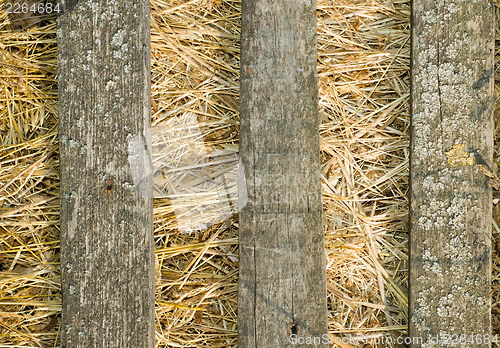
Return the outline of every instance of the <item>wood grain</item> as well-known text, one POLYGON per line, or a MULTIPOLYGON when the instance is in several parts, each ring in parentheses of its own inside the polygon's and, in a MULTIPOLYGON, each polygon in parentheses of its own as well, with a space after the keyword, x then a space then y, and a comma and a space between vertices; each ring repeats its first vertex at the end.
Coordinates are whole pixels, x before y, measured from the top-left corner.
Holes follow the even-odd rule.
POLYGON ((61 261, 63 305, 61 339, 61 347, 154 347, 154 260, 151 168, 150 89, 150 57, 149 1, 124 2, 100 0, 87 1, 63 1, 57 29, 58 45, 59 111, 61 190, 61 261))
MULTIPOLYGON (((412 347, 450 347, 452 335, 482 337, 491 333, 491 301, 489 296, 491 273, 491 221, 492 203, 490 182, 478 165, 492 165, 493 135, 493 98, 495 11, 492 2, 483 0, 475 1, 424 0, 412 2, 412 110, 410 178, 411 182, 410 207, 410 321, 410 336, 423 340, 412 347)), ((456 346, 467 347, 490 347, 489 343, 475 339, 456 346)))
MULTIPOLYGON (((325 253, 322 224, 322 210, 319 153, 319 130, 316 58, 316 29, 315 2, 307 0, 276 1, 272 0, 259 1, 250 0, 242 2, 241 66, 240 152, 245 185, 240 185, 240 195, 248 195, 247 205, 240 211, 239 292, 238 305, 239 347, 273 348, 286 347, 327 347, 327 327, 325 253), (299 340, 315 339, 316 344, 291 344, 293 337, 299 340)), ((240 202, 247 201, 240 196, 240 202)))

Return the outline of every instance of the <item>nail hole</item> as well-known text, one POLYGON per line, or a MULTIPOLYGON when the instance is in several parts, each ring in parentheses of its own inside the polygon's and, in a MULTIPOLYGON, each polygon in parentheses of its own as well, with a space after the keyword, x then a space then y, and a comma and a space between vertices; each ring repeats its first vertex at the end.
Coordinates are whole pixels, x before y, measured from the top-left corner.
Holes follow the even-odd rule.
POLYGON ((111 180, 109 178, 106 182, 106 192, 110 195, 113 188, 113 184, 111 180))

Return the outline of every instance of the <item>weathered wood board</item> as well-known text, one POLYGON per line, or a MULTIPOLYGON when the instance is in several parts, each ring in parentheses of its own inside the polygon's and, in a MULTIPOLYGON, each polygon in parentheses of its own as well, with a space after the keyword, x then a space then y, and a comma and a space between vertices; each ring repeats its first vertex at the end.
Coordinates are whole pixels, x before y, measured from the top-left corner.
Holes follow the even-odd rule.
POLYGON ((151 169, 150 86, 150 22, 148 1, 125 2, 101 0, 62 1, 57 30, 58 45, 61 195, 61 261, 63 305, 61 347, 154 347, 154 260, 151 169))
POLYGON ((493 101, 495 12, 493 2, 485 0, 419 0, 412 3, 412 77, 411 108, 412 112, 410 182, 410 305, 409 335, 415 339, 413 347, 450 347, 462 335, 468 340, 458 347, 490 347, 484 338, 491 333, 491 301, 489 296, 491 272, 491 213, 492 209, 491 190, 487 177, 483 174, 481 166, 492 166, 493 136, 493 101))
POLYGON ((240 189, 240 202, 247 201, 243 195, 248 195, 248 203, 240 212, 239 290, 238 307, 239 347, 274 348, 296 346, 326 347, 327 323, 325 255, 322 222, 322 211, 319 146, 319 123, 317 107, 316 34, 315 2, 307 0, 265 1, 246 0, 242 2, 241 65, 240 153, 242 161, 240 189), (321 336, 324 342, 315 345, 299 344, 301 340, 314 339, 317 344, 321 336), (295 337, 297 344, 291 345, 295 337))

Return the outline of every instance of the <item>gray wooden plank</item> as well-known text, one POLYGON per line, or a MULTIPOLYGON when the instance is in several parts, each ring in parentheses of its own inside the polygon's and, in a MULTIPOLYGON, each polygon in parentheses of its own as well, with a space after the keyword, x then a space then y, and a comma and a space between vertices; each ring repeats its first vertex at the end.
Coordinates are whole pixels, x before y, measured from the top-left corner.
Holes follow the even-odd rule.
POLYGON ((106 0, 63 1, 58 19, 57 38, 58 42, 59 110, 61 193, 61 261, 63 305, 61 347, 154 347, 154 259, 151 164, 150 91, 150 26, 148 1, 121 2, 106 0))
POLYGON ((242 2, 241 63, 240 152, 245 185, 240 186, 240 195, 248 195, 247 204, 240 213, 239 286, 238 309, 239 347, 271 348, 297 346, 327 347, 325 340, 327 333, 326 283, 324 240, 323 236, 319 146, 319 123, 317 107, 316 32, 315 2, 310 0, 266 1, 247 0, 242 2), (292 344, 293 337, 306 339, 323 338, 320 344, 292 344))
POLYGON ((491 187, 480 166, 492 165, 493 143, 493 99, 495 11, 493 3, 485 0, 423 0, 412 2, 412 77, 411 108, 412 114, 410 176, 410 222, 409 335, 422 342, 414 342, 413 347, 449 347, 454 335, 476 339, 456 346, 467 347, 490 347, 482 338, 491 333, 491 300, 489 295, 491 272, 491 214, 492 210, 491 187))

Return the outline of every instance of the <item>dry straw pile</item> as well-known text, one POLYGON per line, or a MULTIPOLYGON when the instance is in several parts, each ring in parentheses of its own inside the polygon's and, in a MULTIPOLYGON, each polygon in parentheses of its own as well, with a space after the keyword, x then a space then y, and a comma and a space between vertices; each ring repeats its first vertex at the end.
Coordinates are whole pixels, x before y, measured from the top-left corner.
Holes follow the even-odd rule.
MULTIPOLYGON (((408 191, 410 7, 408 0, 339 1, 317 0, 322 168, 325 236, 327 252, 329 328, 332 335, 405 335, 407 321, 407 247, 408 191)), ((155 183, 159 187, 155 201, 155 224, 157 272, 156 314, 158 347, 237 347, 237 276, 238 220, 231 195, 213 195, 221 187, 234 191, 234 174, 230 169, 219 167, 217 161, 233 161, 238 148, 238 99, 240 0, 154 0, 151 4, 152 91, 153 123, 158 129, 183 120, 196 120, 196 132, 189 133, 198 147, 190 149, 185 140, 177 147, 160 143, 156 154, 158 161, 167 152, 183 165, 184 171, 173 176, 161 176, 176 164, 170 161, 159 169, 155 183), (209 166, 214 179, 207 183, 196 179, 198 169, 209 166), (230 208, 207 217, 214 202, 230 208), (197 214, 188 214, 193 204, 197 205, 197 214), (185 226, 210 226, 200 231, 185 226)), ((2 146, 0 153, 0 346, 35 347, 56 347, 60 345, 59 336, 61 302, 59 268, 57 102, 55 16, 18 25, 1 10, 0 15, 0 139, 2 146)), ((493 315, 495 326, 499 328, 500 278, 498 253, 494 252, 493 315)), ((494 234, 498 243, 500 230, 494 222, 494 234)), ((500 94, 500 85, 497 80, 495 93, 500 94)))

